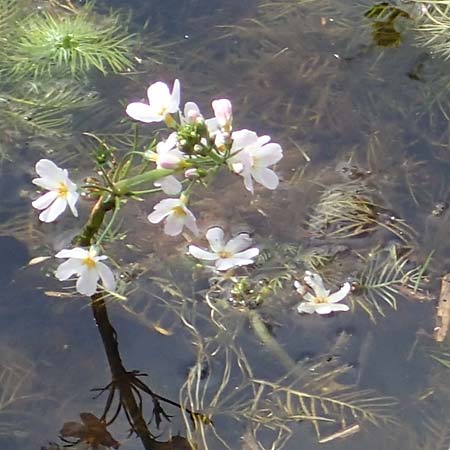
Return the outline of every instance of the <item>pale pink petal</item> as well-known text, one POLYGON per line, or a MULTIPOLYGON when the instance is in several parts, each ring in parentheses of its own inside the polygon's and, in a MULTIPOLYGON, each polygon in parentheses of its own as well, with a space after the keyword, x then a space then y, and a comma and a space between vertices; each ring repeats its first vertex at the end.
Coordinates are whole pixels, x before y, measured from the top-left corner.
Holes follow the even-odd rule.
POLYGON ((53 222, 56 218, 64 212, 67 206, 67 203, 65 199, 58 197, 55 200, 46 210, 42 211, 39 217, 40 220, 47 223, 53 222))
POLYGON ((188 249, 189 254, 198 259, 205 260, 213 261, 217 259, 218 259, 218 255, 214 253, 206 251, 196 246, 192 245, 190 245, 188 249))
POLYGON ((111 269, 105 264, 101 262, 97 262, 97 269, 98 273, 100 276, 104 288, 109 291, 114 291, 116 286, 116 281, 113 273, 111 269))
POLYGON ((217 253, 222 251, 224 248, 224 231, 219 227, 213 227, 207 230, 206 237, 210 245, 210 247, 213 251, 217 253))
POLYGON ((140 102, 136 102, 128 105, 126 109, 126 113, 133 119, 146 123, 157 122, 161 121, 165 118, 159 114, 155 113, 154 109, 148 105, 140 102))
POLYGON ((252 244, 252 240, 247 233, 242 233, 237 236, 229 240, 226 244, 224 248, 225 251, 234 254, 239 252, 247 248, 252 244))
POLYGON ((58 194, 58 193, 54 191, 50 191, 36 199, 36 200, 32 202, 32 206, 35 208, 40 210, 45 209, 57 198, 58 194))
POLYGON ((255 180, 257 182, 262 185, 268 189, 272 190, 276 189, 279 183, 279 179, 275 172, 270 169, 266 168, 256 168, 252 170, 251 174, 255 180))
POLYGON ((331 303, 335 303, 340 301, 346 297, 350 291, 351 287, 350 283, 346 282, 338 291, 328 296, 328 301, 331 303))
POLYGON ((314 304, 302 302, 297 307, 297 311, 300 313, 312 314, 312 313, 316 312, 316 305, 314 304))
POLYGON ((231 102, 227 99, 219 99, 212 102, 212 107, 214 111, 215 116, 217 119, 220 126, 223 127, 227 126, 231 122, 232 118, 232 107, 231 102))
POLYGON ((89 269, 84 266, 82 271, 80 272, 79 277, 76 284, 76 289, 80 294, 88 296, 92 296, 96 292, 99 275, 95 269, 89 269))
POLYGON ((61 281, 67 280, 73 275, 79 273, 83 267, 82 260, 72 258, 59 265, 55 273, 56 278, 61 281))
POLYGON ((197 104, 193 102, 187 102, 184 107, 184 117, 186 122, 191 123, 195 123, 198 119, 203 117, 202 116, 200 110, 197 104))

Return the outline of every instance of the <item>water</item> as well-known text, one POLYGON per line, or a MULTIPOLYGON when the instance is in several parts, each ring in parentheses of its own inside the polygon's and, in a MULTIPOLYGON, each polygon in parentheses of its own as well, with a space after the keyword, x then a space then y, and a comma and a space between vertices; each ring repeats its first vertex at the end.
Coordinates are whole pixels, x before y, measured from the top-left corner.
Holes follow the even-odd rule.
MULTIPOLYGON (((129 30, 143 32, 136 55, 144 61, 126 75, 89 76, 84 89, 102 102, 79 110, 56 136, 3 124, 5 157, 0 170, 0 278, 4 290, 0 303, 0 445, 3 450, 56 449, 66 444, 58 436, 66 422, 81 422, 80 413, 116 416, 118 392, 108 409, 107 392, 92 391, 110 385, 112 365, 117 375, 125 367, 143 399, 143 416, 155 438, 146 444, 133 433, 122 408, 108 429, 88 427, 92 440, 114 448, 116 439, 123 449, 188 449, 186 436, 200 449, 313 449, 448 449, 449 400, 448 369, 431 356, 448 363, 448 339, 441 345, 432 338, 441 277, 447 270, 449 254, 448 241, 448 63, 417 43, 418 32, 406 29, 406 17, 396 18, 394 29, 388 17, 364 17, 374 4, 368 1, 231 1, 150 2, 117 0, 100 4, 103 14, 111 7, 131 7, 134 17, 129 30), (258 303, 250 292, 232 294, 232 279, 211 285, 210 274, 197 268, 186 256, 186 240, 167 236, 145 219, 155 202, 152 198, 126 205, 124 222, 110 251, 127 283, 128 300, 112 300, 94 316, 88 299, 71 295, 70 284, 62 284, 52 277, 57 264, 51 259, 27 267, 30 258, 49 256, 68 245, 81 226, 79 221, 66 217, 54 225, 38 223, 36 212, 31 210, 33 165, 40 157, 50 157, 66 168, 78 182, 91 173, 92 140, 80 134, 88 130, 120 148, 128 138, 124 105, 143 96, 149 83, 160 79, 170 84, 176 76, 182 83, 182 102, 193 99, 207 112, 211 98, 231 98, 236 128, 249 128, 270 136, 284 148, 284 158, 275 170, 283 178, 276 192, 258 188, 254 196, 243 190, 242 178, 221 173, 210 191, 199 189, 193 204, 203 230, 218 224, 232 234, 248 230, 265 254, 250 272, 254 291, 278 280, 282 287, 258 303), (355 284, 349 301, 354 311, 326 316, 297 314, 295 309, 300 299, 292 287, 294 279, 301 279, 305 269, 319 269, 331 290, 348 280, 355 284), (374 278, 389 285, 389 289, 364 289, 374 278), (354 226, 355 209, 368 206, 354 226), (424 272, 419 269, 433 250, 433 259, 424 272), (192 419, 186 409, 204 414, 192 419), (310 420, 316 415, 335 422, 310 420), (161 406, 170 419, 165 418, 156 406, 161 406)), ((84 199, 80 216, 86 218, 93 203, 84 199)), ((74 443, 86 430, 71 424, 74 443)), ((401 10, 415 17, 414 5, 408 4, 401 10)), ((11 85, 3 81, 3 92, 12 93, 11 85)), ((141 127, 145 134, 159 127, 141 127)))

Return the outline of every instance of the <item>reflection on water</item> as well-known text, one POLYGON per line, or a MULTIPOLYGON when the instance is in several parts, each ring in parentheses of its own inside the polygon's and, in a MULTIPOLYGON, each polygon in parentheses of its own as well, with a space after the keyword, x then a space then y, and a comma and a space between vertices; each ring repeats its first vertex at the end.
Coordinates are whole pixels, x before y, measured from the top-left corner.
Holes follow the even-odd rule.
MULTIPOLYGON (((432 13, 432 6, 408 2, 377 3, 365 0, 355 3, 344 0, 208 1, 171 2, 106 0, 97 4, 98 23, 116 27, 118 16, 107 16, 109 7, 131 7, 130 31, 136 33, 126 50, 126 64, 106 76, 88 72, 74 79, 69 71, 58 75, 26 74, 1 82, 4 111, 0 189, 0 279, 2 283, 0 369, 0 447, 5 450, 78 448, 171 449, 312 449, 326 446, 335 449, 449 449, 449 349, 444 324, 450 314, 443 296, 439 304, 440 330, 434 334, 437 300, 449 260, 448 93, 448 63, 433 54, 430 44, 416 28, 432 13), (52 255, 80 231, 78 221, 43 228, 29 206, 33 193, 29 182, 35 161, 46 156, 65 164, 79 181, 91 172, 87 154, 104 152, 103 140, 120 151, 129 147, 133 137, 123 115, 123 104, 138 97, 146 85, 160 78, 170 83, 176 76, 182 80, 184 100, 196 98, 205 110, 211 96, 231 98, 239 126, 267 132, 284 147, 284 158, 276 169, 283 179, 278 190, 242 194, 241 177, 218 176, 212 194, 197 193, 201 227, 222 226, 232 234, 249 231, 262 250, 256 265, 225 278, 213 277, 187 257, 185 241, 163 235, 144 218, 152 204, 127 204, 127 221, 114 231, 114 257, 120 267, 123 298, 91 305, 53 279, 54 262, 45 258, 27 266, 30 258, 52 255), (305 269, 320 273, 333 293, 346 280, 353 285, 347 302, 353 310, 328 316, 297 314, 296 307, 301 300, 292 287, 295 280, 302 280, 305 269), (80 135, 84 131, 97 133, 97 141, 80 135)), ((15 32, 3 24, 25 16, 6 0, 0 0, 0 12, 12 11, 0 25, 3 34, 15 32)), ((40 1, 47 14, 70 10, 74 1, 40 1)), ((79 213, 86 216, 93 203, 87 198, 79 213)), ((35 8, 23 0, 27 12, 35 8)))

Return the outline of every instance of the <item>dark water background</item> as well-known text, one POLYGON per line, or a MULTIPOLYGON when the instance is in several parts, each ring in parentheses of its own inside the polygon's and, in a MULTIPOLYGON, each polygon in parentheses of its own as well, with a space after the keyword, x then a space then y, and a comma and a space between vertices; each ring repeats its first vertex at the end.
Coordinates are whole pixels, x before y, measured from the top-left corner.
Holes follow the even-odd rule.
MULTIPOLYGON (((21 140, 0 167, 0 278, 2 289, 0 305, 0 353, 3 370, 0 406, 0 449, 5 450, 33 450, 57 441, 63 422, 78 420, 78 413, 89 410, 100 417, 106 397, 95 398, 92 389, 108 385, 110 377, 102 343, 86 299, 49 297, 48 292, 62 289, 52 276, 53 262, 26 268, 29 258, 52 254, 68 242, 79 225, 70 219, 55 225, 40 224, 31 210, 33 163, 48 152, 64 161, 77 180, 89 173, 89 162, 82 156, 88 143, 79 136, 82 131, 113 133, 123 125, 125 104, 144 95, 146 87, 155 80, 181 79, 183 101, 196 100, 206 112, 211 98, 227 97, 233 101, 236 128, 251 128, 281 144, 286 155, 276 170, 283 179, 277 192, 259 190, 254 197, 243 191, 241 179, 219 177, 212 194, 198 193, 201 228, 219 224, 234 229, 250 227, 259 246, 272 249, 282 245, 310 248, 315 246, 306 233, 308 216, 325 187, 348 181, 346 168, 370 174, 368 182, 385 208, 408 222, 417 232, 411 244, 419 262, 435 249, 430 275, 430 301, 399 297, 398 310, 386 309, 375 325, 362 310, 328 317, 299 316, 295 313, 296 297, 285 292, 260 312, 280 344, 296 362, 320 359, 351 367, 340 382, 399 399, 393 410, 399 422, 375 428, 368 426, 352 437, 319 445, 309 423, 289 424, 293 433, 286 450, 324 448, 381 450, 448 449, 445 431, 450 420, 448 371, 428 358, 429 352, 446 351, 431 339, 440 278, 448 269, 449 213, 433 217, 435 204, 448 202, 449 186, 448 120, 446 116, 448 64, 416 44, 413 31, 404 31, 400 45, 390 48, 377 44, 372 23, 363 15, 374 3, 343 0, 306 2, 215 1, 121 1, 99 2, 100 7, 129 7, 133 13, 132 31, 144 30, 149 46, 140 48, 145 57, 135 75, 101 78, 92 83, 105 99, 103 114, 86 111, 76 117, 72 141, 21 140), (348 338, 342 347, 335 346, 341 336, 348 338)), ((203 274, 192 274, 192 265, 185 259, 186 242, 166 237, 144 220, 154 201, 149 200, 127 210, 126 237, 117 247, 115 257, 124 266, 137 259, 142 273, 126 303, 111 303, 109 313, 117 333, 124 366, 148 374, 146 380, 154 391, 178 402, 180 389, 197 359, 193 336, 178 317, 184 303, 158 287, 153 278, 165 276, 196 300, 200 334, 214 344, 215 333, 203 296, 208 283, 203 274), (168 337, 157 330, 170 330, 168 337)), ((245 315, 234 310, 225 320, 235 330, 234 345, 244 350, 256 377, 274 381, 285 373, 279 363, 256 338, 245 315)), ((255 450, 244 437, 252 427, 243 419, 234 422, 232 413, 213 419, 216 430, 232 449, 255 450)), ((109 429, 125 450, 142 448, 139 439, 127 437, 128 425, 121 415, 109 429)), ((394 238, 382 234, 345 241, 354 252, 385 246, 394 238)), ((185 424, 176 408, 168 408, 173 420, 162 427, 163 436, 185 434, 185 424)), ((205 372, 212 386, 219 386, 224 362, 219 353, 205 372)), ((239 384, 239 373, 234 367, 228 389, 239 384)), ((212 450, 225 448, 213 438, 208 446, 212 450)), ((270 450, 270 437, 264 433, 260 440, 270 450)))

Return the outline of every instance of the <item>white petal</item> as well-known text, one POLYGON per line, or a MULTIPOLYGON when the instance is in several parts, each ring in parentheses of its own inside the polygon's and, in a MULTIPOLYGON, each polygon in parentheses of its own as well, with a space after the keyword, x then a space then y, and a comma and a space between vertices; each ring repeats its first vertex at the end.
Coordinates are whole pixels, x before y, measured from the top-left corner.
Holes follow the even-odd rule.
POLYGON ((251 177, 250 173, 244 173, 240 175, 243 176, 244 180, 244 185, 247 190, 253 194, 254 192, 252 177, 251 177))
POLYGON ((210 247, 213 251, 217 253, 222 251, 224 248, 224 231, 219 227, 213 227, 207 230, 206 237, 210 245, 210 247))
POLYGON ((234 258, 238 258, 243 259, 250 260, 254 258, 259 255, 259 249, 257 248, 253 248, 234 254, 234 258))
POLYGON ((321 304, 316 304, 316 311, 317 313, 322 315, 325 314, 331 314, 329 313, 333 312, 333 306, 335 305, 323 303, 321 304))
POLYGON ((36 178, 32 180, 32 183, 46 190, 54 191, 58 191, 59 187, 60 187, 61 181, 55 178, 52 179, 48 178, 36 178))
POLYGON ((165 199, 162 200, 154 206, 154 211, 148 215, 148 220, 152 223, 158 223, 160 222, 171 213, 173 208, 181 205, 181 201, 178 199, 165 199))
POLYGON ((168 86, 164 83, 159 81, 154 83, 148 88, 147 93, 150 105, 154 112, 159 113, 167 109, 171 101, 171 95, 168 86))
POLYGON ((157 186, 159 185, 165 194, 169 195, 177 195, 181 192, 182 188, 182 185, 180 181, 176 179, 173 175, 169 175, 155 182, 156 187, 157 186))
POLYGON ((184 226, 184 218, 171 214, 172 215, 167 216, 164 227, 164 233, 170 236, 175 236, 179 235, 182 231, 184 226))
POLYGON ((178 79, 175 79, 169 104, 168 107, 168 112, 173 113, 177 112, 179 108, 180 100, 180 83, 178 79))
POLYGON ((297 293, 302 296, 305 294, 306 290, 306 289, 303 284, 302 285, 299 281, 295 280, 294 282, 294 286, 296 290, 297 293))
POLYGON ((60 258, 69 258, 84 259, 88 257, 89 257, 89 251, 85 249, 78 247, 71 249, 64 249, 58 252, 55 256, 55 257, 60 258))
POLYGON ((190 245, 188 249, 189 254, 198 259, 205 260, 213 261, 217 259, 218 259, 218 255, 214 253, 210 252, 209 252, 198 247, 193 245, 190 245))
POLYGON ((272 170, 264 167, 260 168, 259 167, 253 169, 251 173, 256 182, 262 185, 268 189, 273 190, 277 188, 279 183, 279 179, 275 172, 272 170))
POLYGON ((52 222, 60 215, 64 212, 67 206, 67 203, 65 199, 57 197, 53 203, 45 210, 38 216, 40 220, 47 223, 52 222))
POLYGON ((154 109, 148 105, 140 102, 136 102, 128 105, 126 109, 126 113, 132 118, 139 121, 146 123, 157 122, 161 121, 165 118, 159 114, 155 113, 154 109))
POLYGON ((83 270, 81 271, 78 279, 76 285, 77 290, 80 294, 88 296, 92 296, 96 292, 99 275, 95 268, 89 269, 85 266, 83 266, 83 270))
POLYGON ((58 194, 58 193, 54 191, 50 191, 33 201, 32 204, 33 207, 40 210, 45 209, 57 198, 58 194))
POLYGON ((323 281, 320 275, 309 271, 305 272, 304 280, 307 285, 313 289, 316 296, 324 298, 329 296, 329 290, 326 290, 324 286, 323 281))
POLYGON ((348 305, 344 304, 331 304, 332 311, 349 311, 350 309, 348 305))
POLYGON ((328 296, 328 301, 331 303, 335 303, 340 301, 346 297, 350 291, 351 287, 350 283, 346 282, 338 291, 328 296))
POLYGON ((116 286, 116 281, 113 273, 111 269, 105 264, 101 262, 97 262, 97 269, 101 279, 104 288, 109 291, 114 291, 116 286))
POLYGON ((233 238, 228 241, 224 248, 224 250, 233 254, 237 253, 247 248, 252 244, 252 240, 247 233, 242 233, 237 236, 233 238))
POLYGON ((196 223, 196 219, 192 212, 186 208, 185 209, 186 215, 184 219, 184 224, 194 235, 198 235, 198 228, 196 223))
POLYGON ((47 159, 41 159, 35 164, 35 169, 38 175, 43 178, 54 179, 59 179, 61 174, 61 170, 56 164, 51 161, 47 159))
POLYGON ((231 153, 239 149, 244 148, 251 145, 256 143, 258 138, 256 133, 247 129, 236 131, 232 133, 232 138, 233 142, 231 150, 231 153))
POLYGON ((73 275, 79 273, 83 267, 83 262, 79 259, 72 258, 59 265, 55 273, 56 278, 61 281, 67 280, 69 278, 73 275))
POLYGON ((251 259, 247 259, 231 257, 229 258, 222 258, 217 260, 215 264, 218 271, 219 270, 227 270, 233 267, 238 267, 252 264, 255 262, 251 259))
POLYGON ((75 217, 78 217, 78 212, 75 205, 79 198, 79 194, 77 193, 73 193, 68 195, 67 196, 67 202, 72 213, 75 217))
POLYGON ((265 145, 257 151, 252 153, 255 160, 255 164, 259 167, 267 167, 276 164, 281 158, 282 160, 283 154, 282 149, 280 145, 275 143, 272 143, 265 145))
POLYGON ((297 311, 300 313, 304 313, 311 314, 315 312, 316 310, 316 305, 314 304, 309 303, 305 302, 301 302, 297 307, 297 311))

